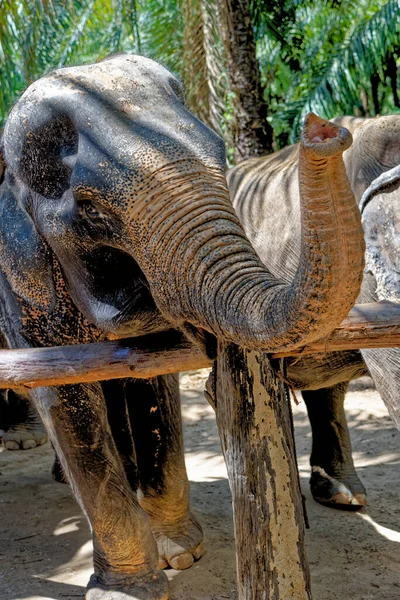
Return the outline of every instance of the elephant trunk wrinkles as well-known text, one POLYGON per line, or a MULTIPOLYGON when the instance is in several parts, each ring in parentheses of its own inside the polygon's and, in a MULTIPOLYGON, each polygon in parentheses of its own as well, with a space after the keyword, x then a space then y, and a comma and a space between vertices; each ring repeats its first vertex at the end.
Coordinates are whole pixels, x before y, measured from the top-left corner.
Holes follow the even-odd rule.
POLYGON ((225 178, 220 172, 205 167, 196 160, 178 161, 153 173, 141 196, 132 202, 128 210, 130 214, 130 235, 140 239, 140 252, 136 257, 147 278, 156 301, 163 313, 174 322, 193 325, 211 332, 217 336, 245 347, 273 350, 295 346, 320 338, 340 323, 354 303, 361 284, 364 248, 360 216, 346 176, 341 154, 350 143, 343 131, 332 125, 341 134, 320 144, 303 139, 300 152, 300 179, 303 233, 301 262, 292 285, 287 285, 277 280, 261 262, 249 242, 230 202, 225 178))
POLYGON ((360 289, 363 274, 365 246, 360 214, 343 164, 342 153, 351 144, 351 135, 345 130, 338 128, 337 137, 319 144, 312 143, 305 133, 299 147, 299 182, 302 234, 300 263, 292 284, 286 291, 286 300, 274 301, 283 313, 275 317, 275 329, 291 330, 291 339, 286 343, 285 332, 281 334, 282 346, 295 344, 311 342, 326 335, 343 320, 354 304, 360 289))

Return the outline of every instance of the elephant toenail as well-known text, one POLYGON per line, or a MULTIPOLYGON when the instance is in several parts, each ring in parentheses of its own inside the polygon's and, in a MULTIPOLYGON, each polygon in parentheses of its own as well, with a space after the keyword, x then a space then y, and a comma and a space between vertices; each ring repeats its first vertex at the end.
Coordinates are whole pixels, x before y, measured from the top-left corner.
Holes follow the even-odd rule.
POLYGON ((169 565, 167 561, 164 558, 160 557, 159 556, 158 565, 161 570, 166 569, 169 565))
POLYGON ((24 440, 22 443, 22 448, 25 449, 30 449, 35 448, 37 444, 36 441, 31 439, 32 440, 24 440))
POLYGON ((176 556, 169 561, 172 568, 178 570, 183 570, 188 568, 192 566, 194 562, 194 559, 192 554, 187 552, 180 555, 176 556))
POLYGON ((196 560, 200 559, 200 558, 203 554, 204 550, 204 546, 202 541, 194 550, 192 554, 195 559, 196 560))
POLYGON ((367 505, 368 502, 367 501, 366 495, 361 493, 357 493, 359 494, 354 494, 354 498, 356 499, 358 504, 363 505, 361 506, 367 505))
POLYGON ((19 444, 16 442, 12 440, 8 440, 10 441, 6 441, 5 445, 8 450, 19 450, 20 448, 19 444))

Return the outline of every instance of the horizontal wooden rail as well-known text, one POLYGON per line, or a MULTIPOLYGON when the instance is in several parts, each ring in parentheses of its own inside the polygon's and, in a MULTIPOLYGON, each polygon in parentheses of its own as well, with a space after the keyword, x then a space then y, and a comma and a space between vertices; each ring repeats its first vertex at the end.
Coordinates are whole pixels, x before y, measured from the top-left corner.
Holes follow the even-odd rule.
MULTIPOLYGON (((213 363, 199 349, 184 338, 183 334, 173 331, 141 337, 82 345, 12 350, 0 350, 0 388, 50 386, 130 377, 141 378, 151 378, 158 375, 209 367, 213 363)), ((330 336, 289 353, 274 353, 272 357, 295 356, 332 351, 379 347, 400 347, 400 305, 387 302, 380 302, 375 304, 356 305, 343 322, 330 336)))
POLYGON ((274 353, 273 357, 296 356, 307 354, 313 354, 330 351, 352 350, 356 349, 375 348, 400 347, 400 304, 384 301, 368 304, 356 304, 338 328, 337 328, 327 337, 291 352, 274 353))
POLYGON ((128 338, 115 341, 107 341, 81 345, 63 346, 44 348, 33 348, 14 350, 0 350, 0 388, 23 387, 31 388, 41 386, 70 384, 131 377, 138 378, 151 378, 158 375, 209 367, 213 362, 178 332, 172 330, 164 333, 151 335, 138 338, 128 338))

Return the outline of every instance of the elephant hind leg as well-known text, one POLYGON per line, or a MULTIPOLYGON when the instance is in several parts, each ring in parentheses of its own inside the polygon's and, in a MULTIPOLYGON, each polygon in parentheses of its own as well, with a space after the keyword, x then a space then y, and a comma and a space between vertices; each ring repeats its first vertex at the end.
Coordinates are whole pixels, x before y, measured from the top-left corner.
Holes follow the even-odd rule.
POLYGON ((312 469, 310 484, 312 495, 317 502, 335 508, 355 510, 359 509, 366 504, 366 491, 356 472, 352 457, 351 443, 344 410, 344 400, 348 382, 337 384, 331 387, 317 390, 301 391, 306 404, 312 430, 312 451, 310 462, 312 469))

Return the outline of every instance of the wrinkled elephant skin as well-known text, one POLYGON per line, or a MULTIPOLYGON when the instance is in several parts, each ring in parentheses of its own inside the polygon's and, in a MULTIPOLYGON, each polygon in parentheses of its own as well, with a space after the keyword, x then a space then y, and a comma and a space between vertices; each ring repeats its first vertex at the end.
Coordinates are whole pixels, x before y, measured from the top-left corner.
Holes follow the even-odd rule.
MULTIPOLYGON (((5 169, 0 190, 1 322, 8 347, 47 346, 88 342, 112 337, 143 335, 173 328, 181 329, 211 356, 216 351, 215 336, 251 348, 288 348, 322 336, 342 320, 356 299, 361 281, 364 249, 360 217, 343 167, 342 153, 352 142, 348 131, 308 115, 300 151, 302 254, 294 281, 287 284, 271 274, 256 255, 232 207, 226 185, 223 141, 185 108, 180 84, 165 68, 141 56, 119 56, 96 64, 57 70, 30 86, 14 107, 5 126, 2 152, 5 169)), ((90 523, 93 534, 94 570, 87 592, 88 600, 167 599, 167 580, 160 567, 188 568, 202 553, 202 530, 190 511, 188 482, 184 465, 177 377, 170 375, 146 383, 132 380, 38 388, 31 393, 61 462, 62 468, 90 523)))

